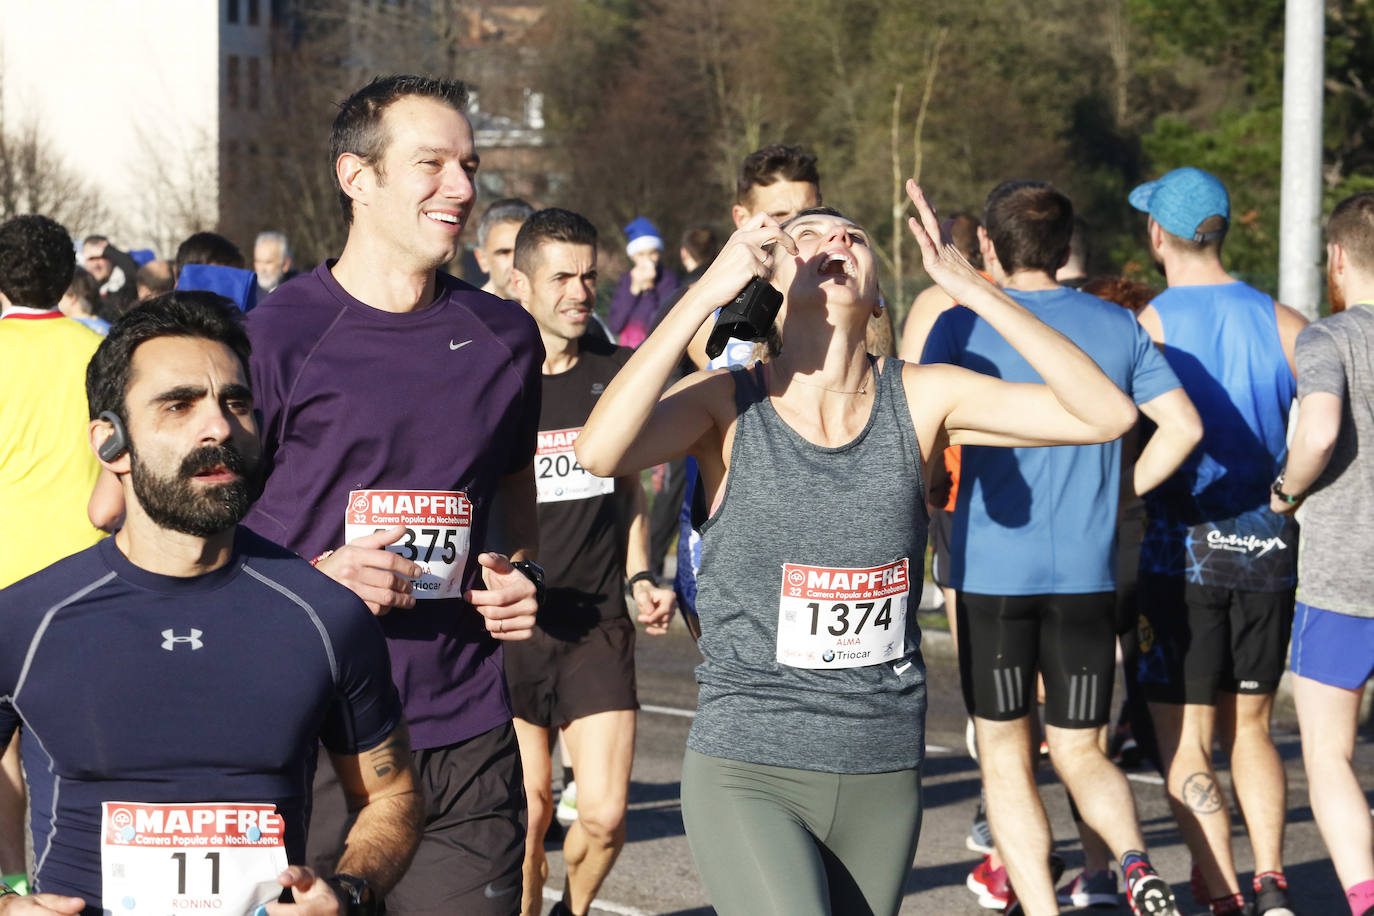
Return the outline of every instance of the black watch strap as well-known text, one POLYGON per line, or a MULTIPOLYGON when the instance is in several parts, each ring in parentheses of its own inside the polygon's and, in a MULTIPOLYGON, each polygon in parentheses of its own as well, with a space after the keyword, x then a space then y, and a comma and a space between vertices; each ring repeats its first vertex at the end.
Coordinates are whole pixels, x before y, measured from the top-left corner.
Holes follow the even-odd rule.
POLYGON ((653 586, 657 587, 659 583, 656 576, 650 570, 644 570, 630 577, 626 584, 626 590, 632 593, 635 585, 642 581, 647 581, 653 586))
POLYGON ((341 896, 345 904, 345 916, 377 916, 378 906, 375 894, 370 884, 366 879, 346 874, 336 874, 325 879, 341 896))
POLYGON ((1282 488, 1284 481, 1284 474, 1280 473, 1271 486, 1271 492, 1281 500, 1289 505, 1295 505, 1300 502, 1305 498, 1305 494, 1291 495, 1283 491, 1282 488))
POLYGON ((529 561, 512 561, 511 566, 523 574, 536 586, 536 602, 542 607, 545 601, 546 591, 545 576, 543 568, 536 563, 529 561))

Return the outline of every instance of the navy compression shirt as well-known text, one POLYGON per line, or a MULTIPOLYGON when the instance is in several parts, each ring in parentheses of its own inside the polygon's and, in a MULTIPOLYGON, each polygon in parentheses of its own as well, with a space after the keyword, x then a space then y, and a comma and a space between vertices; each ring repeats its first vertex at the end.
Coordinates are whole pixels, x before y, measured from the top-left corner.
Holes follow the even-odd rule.
POLYGON ((116 801, 147 803, 235 802, 271 804, 285 822, 285 847, 290 862, 302 862, 317 741, 336 754, 357 754, 377 746, 403 721, 381 629, 357 597, 286 550, 240 527, 231 562, 201 577, 179 578, 154 574, 130 564, 110 538, 0 591, 0 737, 20 728, 23 766, 28 781, 37 891, 83 896, 89 913, 101 913, 101 804, 116 801))

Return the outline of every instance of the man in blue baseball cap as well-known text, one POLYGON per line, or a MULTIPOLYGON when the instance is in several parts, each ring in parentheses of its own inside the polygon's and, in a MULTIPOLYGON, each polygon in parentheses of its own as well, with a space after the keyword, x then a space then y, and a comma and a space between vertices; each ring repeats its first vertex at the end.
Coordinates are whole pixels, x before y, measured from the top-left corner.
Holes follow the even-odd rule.
POLYGON ((1229 811, 1210 759, 1215 734, 1230 751, 1233 784, 1253 848, 1255 913, 1291 916, 1281 859, 1286 801, 1283 768, 1268 731, 1273 697, 1283 670, 1293 617, 1296 576, 1296 526, 1269 508, 1271 486, 1285 459, 1288 412, 1295 393, 1294 344, 1305 318, 1226 272, 1219 257, 1230 219, 1229 195, 1219 178, 1187 166, 1133 189, 1129 203, 1148 214, 1149 247, 1169 286, 1140 313, 1139 320, 1163 351, 1204 421, 1204 439, 1173 477, 1146 497, 1150 518, 1142 548, 1139 587, 1142 642, 1139 680, 1151 702, 1171 806, 1194 858, 1193 893, 1216 914, 1242 912, 1247 903, 1238 881, 1231 849, 1229 811))

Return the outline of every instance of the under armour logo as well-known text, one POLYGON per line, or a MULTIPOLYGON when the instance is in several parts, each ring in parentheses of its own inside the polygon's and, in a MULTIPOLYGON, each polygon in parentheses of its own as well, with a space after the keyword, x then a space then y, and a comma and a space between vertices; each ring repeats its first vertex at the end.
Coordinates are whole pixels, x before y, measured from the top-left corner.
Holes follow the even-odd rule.
POLYGON ((174 630, 167 629, 160 632, 164 639, 160 647, 167 651, 173 651, 177 643, 189 643, 193 651, 203 648, 203 642, 200 638, 203 634, 202 630, 191 628, 189 636, 176 636, 174 630))

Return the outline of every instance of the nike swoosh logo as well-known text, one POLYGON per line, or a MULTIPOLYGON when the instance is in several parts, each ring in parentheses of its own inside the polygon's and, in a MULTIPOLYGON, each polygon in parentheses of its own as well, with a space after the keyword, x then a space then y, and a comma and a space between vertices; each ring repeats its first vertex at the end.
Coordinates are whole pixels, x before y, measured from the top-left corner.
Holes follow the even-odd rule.
POLYGON ((522 879, 517 878, 511 886, 501 889, 496 889, 490 883, 485 887, 484 892, 485 896, 489 899, 493 899, 501 897, 520 890, 522 886, 522 879))
POLYGON ((893 666, 893 670, 895 674, 900 675, 913 665, 911 662, 907 661, 893 666))
POLYGON ((451 339, 449 344, 450 350, 457 350, 470 344, 473 341, 470 339, 459 343, 454 343, 451 339))

